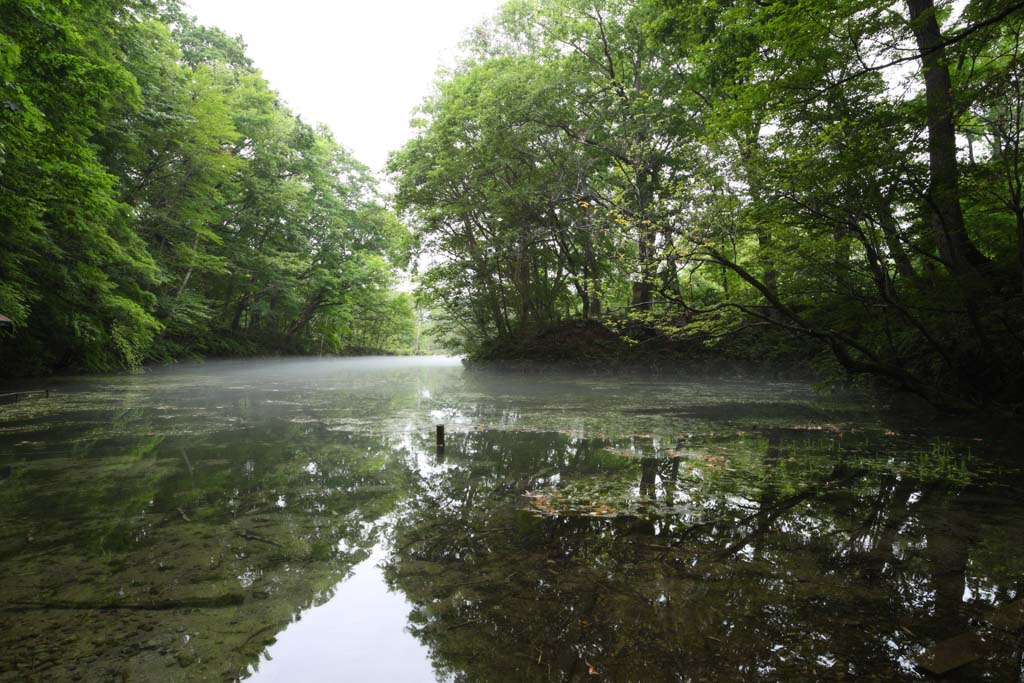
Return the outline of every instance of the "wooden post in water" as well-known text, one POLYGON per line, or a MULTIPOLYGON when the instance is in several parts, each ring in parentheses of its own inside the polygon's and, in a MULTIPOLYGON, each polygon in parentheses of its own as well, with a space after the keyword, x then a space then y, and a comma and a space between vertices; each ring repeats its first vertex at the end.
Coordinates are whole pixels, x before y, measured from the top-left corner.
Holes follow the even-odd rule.
POLYGON ((444 425, 436 425, 436 444, 439 449, 443 449, 445 446, 445 430, 444 425))

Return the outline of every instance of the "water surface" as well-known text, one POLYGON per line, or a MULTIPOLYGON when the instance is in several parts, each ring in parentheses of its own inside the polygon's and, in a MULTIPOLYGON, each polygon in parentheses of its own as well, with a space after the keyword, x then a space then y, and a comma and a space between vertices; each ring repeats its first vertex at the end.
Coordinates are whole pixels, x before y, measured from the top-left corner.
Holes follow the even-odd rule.
POLYGON ((805 384, 757 379, 700 380, 675 377, 470 373, 448 358, 220 362, 181 366, 138 375, 53 382, 51 396, 0 407, 0 681, 123 681, 328 680, 477 681, 928 680, 921 658, 963 661, 945 680, 1023 680, 1020 607, 1024 589, 1024 514, 1019 468, 994 437, 908 419, 860 394, 816 394, 805 384), (444 423, 449 438, 442 454, 435 448, 433 426, 444 423))

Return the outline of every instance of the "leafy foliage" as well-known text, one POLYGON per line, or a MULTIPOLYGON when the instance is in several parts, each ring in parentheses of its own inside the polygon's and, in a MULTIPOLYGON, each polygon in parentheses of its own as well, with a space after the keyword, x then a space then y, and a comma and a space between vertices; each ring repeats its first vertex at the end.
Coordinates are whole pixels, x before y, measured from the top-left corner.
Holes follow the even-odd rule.
POLYGON ((444 310, 467 350, 484 356, 497 339, 520 336, 565 320, 600 318, 613 329, 717 343, 741 329, 765 325, 811 341, 848 374, 868 374, 941 405, 1018 405, 1024 374, 1024 209, 1021 200, 1021 12, 1013 2, 969 2, 954 22, 944 4, 913 0, 898 8, 880 2, 770 3, 747 0, 672 3, 661 0, 539 0, 512 2, 470 38, 460 66, 441 76, 436 93, 421 107, 420 134, 392 158, 400 207, 416 227, 421 243, 438 256, 421 279, 420 296, 428 306, 444 310))
POLYGON ((109 370, 190 355, 268 352, 338 352, 359 345, 395 350, 407 345, 414 318, 406 297, 391 292, 395 267, 402 264, 409 239, 395 217, 382 206, 369 173, 324 128, 307 125, 285 107, 247 57, 241 40, 196 24, 175 2, 58 2, 47 0, 6 0, 0 6, 0 310, 15 322, 15 332, 0 339, 0 366, 6 374, 68 369, 109 370))

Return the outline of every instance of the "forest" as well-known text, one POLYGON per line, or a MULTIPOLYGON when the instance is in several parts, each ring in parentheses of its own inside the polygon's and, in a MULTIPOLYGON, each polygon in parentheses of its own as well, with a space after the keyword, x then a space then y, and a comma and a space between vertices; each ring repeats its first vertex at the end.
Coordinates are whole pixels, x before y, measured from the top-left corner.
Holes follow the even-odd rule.
POLYGON ((3 0, 0 7, 0 311, 13 326, 0 334, 0 367, 5 375, 132 368, 186 357, 410 350, 424 318, 445 347, 479 360, 554 355, 567 337, 596 339, 571 351, 584 357, 611 338, 620 355, 714 355, 762 359, 799 357, 825 378, 868 377, 946 408, 989 407, 1013 411, 1024 402, 1024 44, 1024 3, 1007 0, 934 1, 670 0, 510 0, 493 19, 469 31, 456 63, 439 72, 434 91, 414 114, 415 135, 387 165, 394 196, 323 127, 307 124, 287 108, 248 57, 241 39, 198 24, 176 0, 3 0), (395 288, 404 269, 415 277, 414 295, 395 288))
POLYGON ((242 40, 197 24, 176 2, 3 0, 0 11, 0 313, 12 321, 13 331, 0 331, 0 375, 124 369, 186 357, 397 349, 408 346, 414 320, 411 296, 394 291, 395 268, 406 260, 410 236, 379 195, 373 177, 326 129, 303 122, 285 106, 247 56, 242 40))
POLYGON ((1024 248, 1024 0, 407 0, 389 3, 225 0, 0 0, 0 683, 73 680, 190 683, 237 681, 569 682, 1024 681, 1024 248), (294 73, 331 94, 333 113, 371 112, 373 125, 313 124, 294 73), (473 25, 415 89, 398 78, 429 62, 413 34, 446 44, 453 24, 473 25), (377 135, 389 93, 409 95, 397 135, 377 135), (217 13, 251 40, 202 22, 217 13), (297 71, 276 70, 284 54, 297 71))
POLYGON ((437 256, 421 276, 421 293, 460 348, 479 358, 518 352, 511 341, 573 321, 599 320, 640 347, 653 338, 688 341, 713 349, 739 337, 754 356, 787 347, 810 350, 821 372, 833 376, 868 376, 944 407, 995 406, 1011 409, 1024 399, 1024 165, 1021 158, 1024 3, 989 0, 956 3, 855 1, 667 0, 508 2, 497 18, 468 37, 462 62, 445 73, 418 115, 419 135, 391 158, 399 208, 414 226, 421 248, 437 256))

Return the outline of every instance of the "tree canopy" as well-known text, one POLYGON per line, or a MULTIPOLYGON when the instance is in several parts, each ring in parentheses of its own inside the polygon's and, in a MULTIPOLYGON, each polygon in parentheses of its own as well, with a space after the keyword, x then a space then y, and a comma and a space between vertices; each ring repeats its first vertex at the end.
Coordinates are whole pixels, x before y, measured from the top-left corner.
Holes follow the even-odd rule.
POLYGON ((442 74, 414 120, 419 132, 390 160, 398 218, 368 172, 325 128, 306 123, 287 108, 248 57, 241 39, 198 24, 175 0, 0 0, 0 311, 14 321, 14 331, 0 332, 0 366, 5 374, 63 369, 105 370, 186 356, 408 347, 416 334, 418 304, 446 343, 478 356, 568 321, 597 321, 630 339, 658 337, 713 347, 752 330, 770 330, 784 345, 817 351, 820 365, 840 373, 870 375, 942 405, 1021 405, 1024 374, 1024 166, 1021 161, 1023 3, 1001 0, 876 2, 723 0, 513 0, 467 37, 460 61, 442 74), (395 290, 395 272, 420 251, 419 303, 395 290))
POLYGON ((597 319, 712 344, 741 330, 762 326, 811 343, 841 372, 872 375, 941 405, 1020 404, 1024 373, 1024 207, 1021 202, 1021 35, 1024 5, 1004 0, 973 0, 964 4, 911 0, 904 3, 711 0, 681 4, 660 0, 515 0, 470 36, 459 64, 444 74, 416 120, 420 133, 391 159, 399 206, 434 257, 421 277, 420 297, 449 320, 463 349, 484 356, 494 339, 526 335, 567 320, 597 319))
POLYGON ((249 59, 241 39, 198 24, 175 1, 107 0, 102 1, 4 0, 0 3, 0 280, 0 310, 15 322, 15 330, 0 339, 0 367, 5 374, 67 369, 107 370, 185 356, 269 352, 333 352, 358 347, 392 349, 408 345, 414 323, 410 296, 394 292, 395 268, 404 264, 409 241, 406 230, 386 207, 369 172, 323 127, 310 125, 289 111, 249 59))

